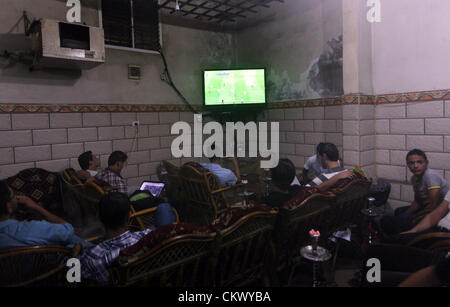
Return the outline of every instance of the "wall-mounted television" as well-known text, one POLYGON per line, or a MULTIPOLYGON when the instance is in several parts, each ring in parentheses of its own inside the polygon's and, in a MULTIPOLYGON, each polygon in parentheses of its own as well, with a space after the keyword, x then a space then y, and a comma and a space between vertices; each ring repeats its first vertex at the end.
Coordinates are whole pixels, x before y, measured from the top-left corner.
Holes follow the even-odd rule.
POLYGON ((258 68, 256 69, 224 69, 204 70, 203 75, 204 106, 209 107, 218 107, 222 106, 226 107, 243 106, 261 106, 266 104, 265 68, 258 68))

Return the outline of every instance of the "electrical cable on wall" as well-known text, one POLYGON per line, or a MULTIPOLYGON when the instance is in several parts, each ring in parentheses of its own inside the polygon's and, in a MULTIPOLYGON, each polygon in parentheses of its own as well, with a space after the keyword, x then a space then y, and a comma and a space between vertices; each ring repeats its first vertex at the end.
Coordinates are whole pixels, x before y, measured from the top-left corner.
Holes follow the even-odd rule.
POLYGON ((161 46, 159 49, 159 52, 162 58, 165 68, 165 69, 164 73, 167 79, 166 81, 164 78, 163 82, 164 81, 170 85, 175 91, 180 98, 181 98, 183 102, 189 109, 189 110, 195 114, 200 113, 196 111, 195 111, 191 104, 190 104, 182 94, 177 88, 173 82, 169 72, 166 60, 163 52, 161 46))

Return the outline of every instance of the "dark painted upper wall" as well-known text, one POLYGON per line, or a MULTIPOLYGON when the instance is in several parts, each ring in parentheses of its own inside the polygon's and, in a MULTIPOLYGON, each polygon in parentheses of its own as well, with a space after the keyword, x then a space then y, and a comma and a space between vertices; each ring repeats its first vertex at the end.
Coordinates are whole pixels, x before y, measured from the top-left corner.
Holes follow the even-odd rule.
POLYGON ((268 100, 277 101, 338 96, 343 95, 342 50, 342 2, 338 0, 303 0, 301 1, 286 1, 280 6, 276 14, 267 19, 265 23, 260 23, 253 27, 237 32, 236 37, 237 63, 241 66, 263 66, 267 67, 268 100))

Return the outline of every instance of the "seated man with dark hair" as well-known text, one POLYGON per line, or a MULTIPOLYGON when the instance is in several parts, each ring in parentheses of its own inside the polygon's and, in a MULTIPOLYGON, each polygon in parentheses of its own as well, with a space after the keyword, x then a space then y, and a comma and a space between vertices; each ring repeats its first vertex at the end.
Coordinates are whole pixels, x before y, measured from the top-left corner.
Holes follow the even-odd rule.
POLYGON ((323 154, 323 150, 326 143, 322 142, 316 146, 316 154, 308 158, 308 159, 305 163, 302 172, 302 179, 304 183, 305 184, 309 182, 317 176, 318 176, 323 173, 327 173, 328 171, 327 169, 323 167, 321 163, 320 164, 319 156, 323 154))
MULTIPOLYGON (((233 185, 240 181, 240 174, 239 165, 237 159, 234 157, 229 158, 233 163, 236 174, 232 171, 221 166, 220 164, 221 158, 214 154, 209 159, 211 163, 201 163, 200 165, 216 175, 218 179, 221 186, 223 187, 229 185, 233 185)), ((212 145, 211 148, 214 152, 215 148, 215 145, 212 145)))
POLYGON ((82 278, 95 280, 101 284, 106 285, 109 281, 109 275, 108 270, 112 262, 118 257, 121 250, 136 243, 147 234, 153 230, 147 229, 143 231, 133 233, 127 230, 131 212, 129 199, 125 194, 117 192, 113 192, 102 197, 99 206, 99 217, 105 227, 107 240, 86 251, 80 259, 82 271, 82 278))
POLYGON ((21 247, 39 245, 58 245, 72 247, 77 243, 81 244, 85 247, 90 247, 91 245, 75 235, 73 227, 63 219, 54 215, 41 207, 29 198, 25 196, 15 196, 5 181, 0 181, 0 249, 16 247, 21 247), (41 214, 47 221, 18 221, 15 217, 19 203, 24 205, 29 209, 34 210, 41 214))
MULTIPOLYGON (((287 201, 293 198, 303 187, 292 183, 295 177, 295 166, 289 159, 283 158, 285 159, 280 159, 278 165, 274 168, 271 169, 272 185, 273 191, 262 201, 272 207, 280 207, 287 201)), ((350 177, 354 175, 352 171, 343 171, 326 182, 316 186, 321 191, 325 191, 336 183, 340 179, 350 177)))
POLYGON ((444 178, 434 171, 428 168, 428 162, 426 154, 422 150, 414 149, 407 153, 406 160, 407 165, 412 174, 411 183, 413 186, 415 198, 411 205, 395 209, 394 216, 385 215, 380 221, 380 225, 384 232, 390 235, 394 235, 412 228, 413 226, 413 216, 424 210, 434 210, 441 204, 450 189, 448 184, 444 178))
POLYGON ((81 170, 77 172, 77 176, 84 181, 94 180, 93 179, 98 173, 97 169, 100 165, 100 160, 97 156, 92 154, 92 151, 88 151, 83 153, 78 157, 78 162, 81 168, 81 170))
POLYGON ((321 191, 325 191, 334 185, 340 179, 341 179, 353 176, 353 171, 347 170, 340 166, 339 157, 339 152, 337 148, 334 144, 330 143, 325 143, 322 149, 323 153, 318 155, 319 161, 323 167, 327 169, 328 173, 323 173, 318 176, 311 181, 305 186, 317 186, 321 191))
POLYGON ((128 190, 127 185, 124 178, 121 176, 121 172, 126 165, 126 160, 127 162, 128 156, 124 152, 120 151, 115 151, 108 157, 108 167, 100 172, 95 176, 97 179, 102 180, 106 182, 119 192, 123 193, 128 195, 128 190))
POLYGON ((291 185, 291 184, 295 177, 295 165, 288 159, 284 158, 280 159, 278 164, 276 167, 271 169, 272 186, 272 190, 270 194, 263 200, 264 203, 272 207, 280 207, 287 201, 291 199, 297 193, 303 188, 299 185, 291 185))

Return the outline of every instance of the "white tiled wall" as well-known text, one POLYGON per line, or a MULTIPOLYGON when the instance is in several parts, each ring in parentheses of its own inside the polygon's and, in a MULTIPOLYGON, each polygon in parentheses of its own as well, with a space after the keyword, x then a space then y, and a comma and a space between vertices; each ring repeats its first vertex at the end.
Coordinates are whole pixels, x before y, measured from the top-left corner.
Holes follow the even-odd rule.
POLYGON ((391 180, 392 184, 391 199, 391 206, 407 205, 413 198, 412 188, 408 181, 412 175, 406 165, 406 155, 409 150, 416 148, 425 151, 429 160, 429 167, 435 170, 450 182, 450 147, 449 143, 450 125, 450 101, 432 101, 430 102, 398 103, 378 105, 375 112, 376 122, 376 148, 377 176, 391 180))
MULTIPOLYGON (((181 119, 192 123, 192 113, 183 112, 144 113, 124 112, 122 113, 76 113, 0 114, 0 178, 3 179, 16 174, 23 169, 33 167, 38 167, 53 171, 61 171, 69 167, 79 169, 77 158, 82 152, 91 150, 100 156, 101 167, 106 167, 109 154, 115 150, 122 150, 129 155, 128 164, 122 175, 128 180, 129 186, 135 186, 145 179, 156 176, 156 169, 161 160, 170 160, 177 165, 181 164, 181 159, 172 159, 170 148, 172 140, 177 136, 170 136, 170 128, 171 124, 181 119), (130 123, 139 119, 140 125, 137 131, 130 123)), ((184 162, 195 160, 193 158, 186 158, 184 162)))
MULTIPOLYGON (((280 133, 280 156, 291 159, 297 167, 301 168, 308 157, 313 155, 317 144, 324 141, 331 142, 337 145, 346 167, 361 165, 369 177, 378 177, 390 180, 392 184, 392 189, 390 202, 392 206, 408 204, 412 197, 412 189, 408 181, 411 175, 405 164, 406 153, 413 148, 419 148, 425 151, 429 158, 431 167, 450 180, 450 101, 434 101, 430 102, 381 104, 376 106, 372 105, 353 105, 275 109, 268 110, 259 116, 260 121, 279 121, 280 133)), ((179 120, 193 123, 193 115, 189 112, 125 112, 123 113, 82 113, 0 114, 0 178, 6 178, 25 168, 40 167, 54 171, 60 171, 68 167, 79 168, 77 158, 80 153, 91 150, 101 157, 102 168, 106 166, 108 156, 114 150, 121 150, 127 152, 129 157, 128 165, 123 175, 127 178, 129 185, 136 186, 140 181, 156 175, 156 169, 160 162, 167 159, 179 165, 195 158, 172 159, 170 147, 175 137, 170 135, 170 125, 179 120), (136 120, 140 122, 138 132, 130 123, 136 120)))

